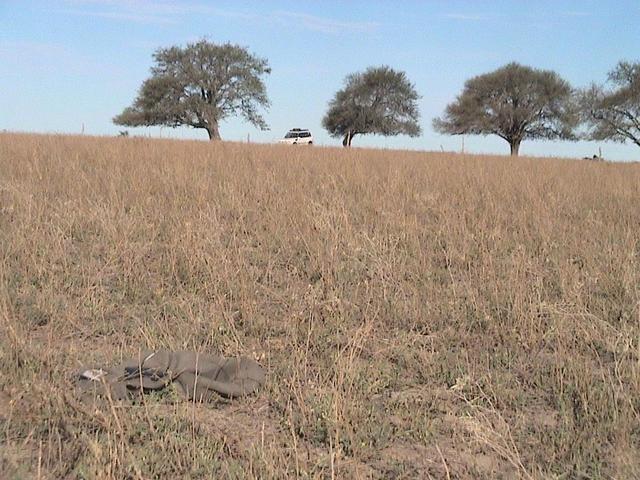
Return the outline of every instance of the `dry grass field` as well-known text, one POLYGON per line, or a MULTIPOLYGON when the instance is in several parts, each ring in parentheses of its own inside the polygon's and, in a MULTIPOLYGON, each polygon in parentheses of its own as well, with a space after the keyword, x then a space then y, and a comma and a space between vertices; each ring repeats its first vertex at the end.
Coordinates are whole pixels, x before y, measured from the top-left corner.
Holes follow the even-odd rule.
POLYGON ((640 476, 640 165, 354 149, 306 148, 161 140, 1 134, 0 139, 0 478, 302 478, 625 479, 640 476), (73 391, 73 375, 83 363, 114 364, 146 347, 205 351, 256 357, 268 371, 267 385, 251 398, 200 405, 176 400, 174 392, 147 395, 142 403, 86 406, 73 391))

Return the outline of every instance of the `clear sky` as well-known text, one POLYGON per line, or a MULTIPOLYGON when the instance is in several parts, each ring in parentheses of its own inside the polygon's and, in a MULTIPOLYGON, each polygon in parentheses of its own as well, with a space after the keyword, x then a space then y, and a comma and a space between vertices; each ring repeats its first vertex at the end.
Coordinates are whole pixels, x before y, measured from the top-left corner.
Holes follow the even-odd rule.
MULTIPOLYGON (((273 72, 265 79, 272 105, 264 115, 272 130, 263 132, 235 118, 221 124, 222 137, 231 140, 274 141, 292 127, 311 128, 318 144, 340 145, 320 127, 327 104, 348 73, 383 64, 405 71, 422 97, 420 101, 423 135, 419 138, 366 136, 354 138, 354 146, 439 150, 461 150, 461 137, 442 136, 432 131, 431 122, 460 91, 466 78, 491 71, 511 61, 553 70, 577 87, 604 81, 609 70, 620 60, 640 61, 640 0, 538 0, 325 1, 89 0, 0 0, 0 130, 80 133, 84 123, 85 134, 112 135, 123 129, 111 123, 111 118, 132 102, 152 63, 152 52, 159 47, 184 44, 204 37, 214 42, 234 42, 269 60, 273 72)), ((591 156, 601 148, 604 156, 613 160, 640 160, 640 149, 630 144, 524 141, 520 154, 548 156, 591 156)), ((466 137, 465 148, 469 152, 508 154, 508 144, 497 137, 466 137)), ((178 138, 207 138, 205 130, 156 128, 130 129, 129 133, 178 138)))

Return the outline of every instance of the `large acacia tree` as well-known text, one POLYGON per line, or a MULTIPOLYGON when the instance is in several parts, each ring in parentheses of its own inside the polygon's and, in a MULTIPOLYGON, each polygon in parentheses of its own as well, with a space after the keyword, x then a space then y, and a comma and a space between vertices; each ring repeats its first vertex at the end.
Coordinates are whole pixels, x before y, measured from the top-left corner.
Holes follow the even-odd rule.
POLYGON ((420 134, 419 115, 417 104, 418 94, 404 72, 396 71, 388 66, 368 68, 365 72, 351 74, 345 78, 345 87, 336 93, 323 120, 323 126, 331 136, 343 138, 343 146, 350 146, 354 135, 377 134, 387 136, 405 134, 416 137, 420 134))
POLYGON ((267 60, 250 54, 245 48, 227 43, 219 45, 202 40, 196 43, 189 44, 184 48, 177 46, 159 49, 152 55, 155 63, 151 70, 151 77, 145 80, 134 103, 113 119, 115 125, 136 126, 163 125, 173 127, 182 125, 205 129, 211 141, 220 139, 219 123, 228 116, 240 115, 259 128, 266 130, 268 125, 259 113, 259 107, 269 107, 269 102, 262 76, 271 72, 267 60))
POLYGON ((581 93, 581 105, 583 118, 588 128, 588 138, 594 140, 611 140, 621 142, 629 140, 640 147, 640 63, 619 62, 617 66, 609 73, 608 78, 611 89, 605 86, 595 85, 581 93))
POLYGON ((511 155, 518 155, 521 142, 526 139, 574 139, 573 131, 579 120, 571 86, 556 73, 552 71, 535 69, 515 63, 511 63, 493 72, 474 77, 466 81, 462 92, 455 101, 447 106, 443 118, 434 119, 434 127, 438 132, 456 135, 471 134, 487 135, 494 134, 506 140, 510 144, 511 155))

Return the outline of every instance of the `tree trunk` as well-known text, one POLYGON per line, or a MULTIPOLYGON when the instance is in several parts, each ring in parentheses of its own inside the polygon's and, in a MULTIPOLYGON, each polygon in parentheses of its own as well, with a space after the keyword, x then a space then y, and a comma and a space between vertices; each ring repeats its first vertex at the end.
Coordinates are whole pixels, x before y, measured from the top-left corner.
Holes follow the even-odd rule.
POLYGON ((351 131, 348 131, 345 135, 342 143, 344 148, 345 147, 350 147, 351 145, 352 140, 355 133, 351 131))
POLYGON ((517 139, 512 139, 509 141, 510 147, 511 156, 518 156, 519 154, 519 149, 521 141, 521 139, 515 138, 517 139))
POLYGON ((208 126, 206 127, 205 128, 208 134, 209 138, 210 141, 214 141, 221 140, 221 137, 219 132, 218 123, 216 122, 208 122, 208 126))

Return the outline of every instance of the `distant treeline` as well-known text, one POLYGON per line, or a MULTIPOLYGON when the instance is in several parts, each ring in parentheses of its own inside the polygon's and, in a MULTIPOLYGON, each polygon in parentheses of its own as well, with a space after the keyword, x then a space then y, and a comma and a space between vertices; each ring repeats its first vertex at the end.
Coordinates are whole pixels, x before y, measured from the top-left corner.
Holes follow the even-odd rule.
MULTIPOLYGON (((640 147, 640 62, 620 61, 609 74, 606 85, 593 84, 583 89, 574 88, 556 72, 529 67, 512 62, 494 71, 467 80, 460 95, 447 106, 442 117, 432 120, 435 131, 453 135, 497 135, 509 143, 511 155, 518 155, 521 142, 528 139, 596 140, 631 141, 640 147)), ((229 116, 240 116, 260 129, 267 130, 268 126, 260 111, 270 106, 263 77, 271 72, 268 61, 250 53, 246 48, 228 43, 216 44, 203 40, 182 47, 159 48, 153 55, 154 63, 149 78, 143 83, 133 104, 113 119, 114 123, 131 127, 160 125, 174 127, 183 125, 206 130, 211 140, 220 140, 219 123, 229 116)), ((388 136, 403 134, 418 137, 421 133, 418 104, 419 94, 404 72, 384 65, 348 75, 343 86, 330 102, 322 123, 331 136, 342 139, 343 146, 350 146, 355 135, 376 134, 388 136)))

